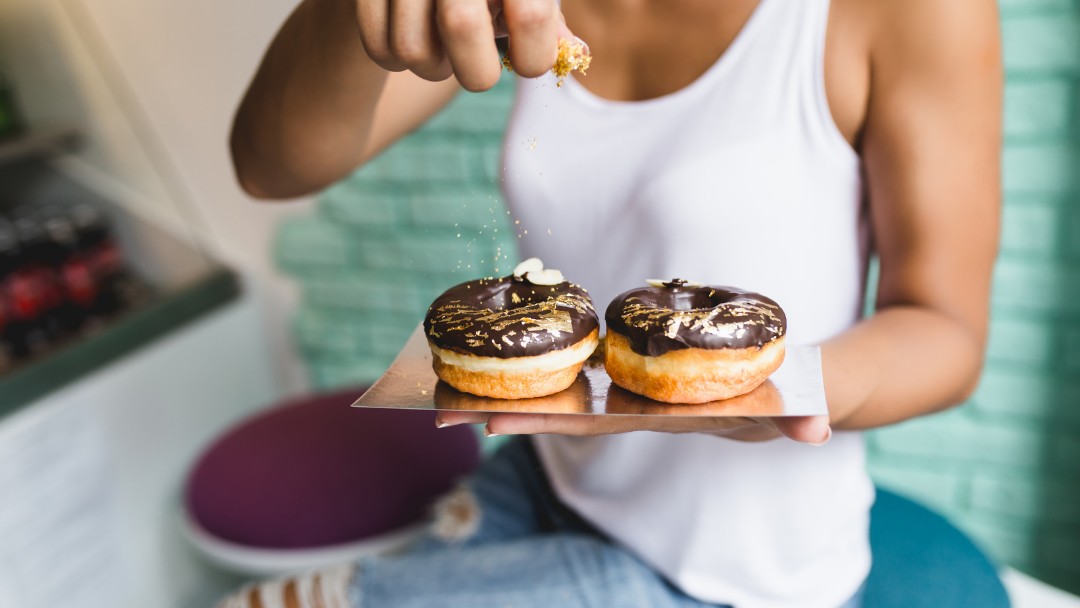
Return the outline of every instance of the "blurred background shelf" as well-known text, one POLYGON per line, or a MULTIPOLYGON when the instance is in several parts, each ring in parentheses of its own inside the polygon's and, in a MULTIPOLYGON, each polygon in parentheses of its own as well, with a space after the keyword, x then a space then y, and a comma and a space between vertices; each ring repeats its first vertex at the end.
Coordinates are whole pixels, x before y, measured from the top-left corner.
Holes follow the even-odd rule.
POLYGON ((240 293, 239 281, 234 273, 221 266, 189 284, 169 291, 153 294, 139 307, 119 315, 86 335, 74 337, 48 354, 31 360, 0 376, 0 418, 45 395, 69 385, 105 366, 236 299, 240 293))
POLYGON ((0 167, 22 161, 49 156, 58 152, 73 149, 78 146, 81 140, 81 135, 77 129, 65 126, 38 129, 27 132, 10 139, 0 140, 0 167))
POLYGON ((192 240, 172 233, 126 209, 54 165, 50 158, 78 141, 78 133, 72 129, 36 130, 32 135, 0 143, 0 213, 11 210, 13 204, 24 211, 77 204, 95 209, 123 261, 116 308, 83 323, 81 328, 49 341, 45 348, 0 365, 0 419, 49 394, 78 383, 80 379, 239 297, 241 283, 233 272, 206 255, 192 240))

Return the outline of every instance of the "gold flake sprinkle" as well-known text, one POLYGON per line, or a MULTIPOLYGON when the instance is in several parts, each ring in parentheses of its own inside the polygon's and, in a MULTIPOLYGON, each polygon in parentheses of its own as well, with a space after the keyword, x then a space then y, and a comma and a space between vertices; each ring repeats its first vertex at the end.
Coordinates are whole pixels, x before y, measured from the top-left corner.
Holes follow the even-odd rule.
POLYGON ((556 86, 561 87, 565 78, 573 71, 580 71, 582 75, 585 75, 592 58, 587 45, 578 39, 574 40, 560 39, 558 46, 558 55, 552 71, 557 78, 556 86))
POLYGON ((663 309, 643 303, 635 302, 638 298, 631 297, 627 301, 622 313, 623 321, 627 326, 649 332, 652 328, 661 328, 668 338, 673 338, 682 330, 728 338, 745 335, 747 328, 764 324, 769 332, 778 335, 783 335, 783 324, 777 314, 779 307, 762 302, 753 304, 744 302, 726 303, 714 307, 686 310, 663 309))
POLYGON ((494 340, 486 329, 503 336, 499 339, 508 346, 514 346, 514 337, 520 335, 519 344, 523 346, 538 341, 537 335, 544 333, 554 336, 573 332, 572 313, 587 314, 594 309, 587 297, 576 293, 565 293, 542 300, 507 309, 495 310, 468 305, 458 300, 451 301, 434 310, 431 316, 431 326, 443 329, 442 334, 462 333, 467 346, 478 347, 494 340))
MULTIPOLYGON (((591 63, 592 58, 588 46, 579 39, 570 40, 561 38, 558 43, 557 57, 551 71, 557 77, 556 86, 561 88, 566 77, 574 71, 579 71, 584 76, 591 63)), ((508 55, 503 55, 500 60, 502 68, 509 72, 513 72, 513 67, 508 55)))

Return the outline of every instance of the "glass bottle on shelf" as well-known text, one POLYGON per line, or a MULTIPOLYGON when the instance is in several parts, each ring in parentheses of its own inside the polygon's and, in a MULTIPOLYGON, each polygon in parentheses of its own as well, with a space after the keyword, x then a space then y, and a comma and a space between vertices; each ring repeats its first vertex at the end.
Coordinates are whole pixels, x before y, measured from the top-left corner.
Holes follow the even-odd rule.
POLYGON ((14 227, 20 252, 18 265, 9 282, 9 300, 12 304, 13 318, 19 322, 22 329, 15 342, 15 355, 22 356, 41 353, 65 334, 59 314, 63 301, 63 293, 55 272, 50 265, 51 244, 39 220, 30 208, 19 208, 10 217, 14 227))
POLYGON ((13 227, 6 219, 0 216, 0 375, 10 366, 16 351, 16 342, 21 332, 19 321, 14 317, 9 295, 11 278, 19 266, 19 250, 17 237, 13 227))
POLYGON ((124 298, 122 294, 125 275, 125 265, 120 248, 113 235, 108 222, 104 215, 94 206, 88 203, 76 203, 70 210, 70 218, 76 233, 80 258, 88 267, 95 289, 95 301, 92 311, 96 316, 107 317, 118 312, 124 304, 124 298))
POLYGON ((68 209, 59 205, 50 205, 38 209, 37 215, 46 236, 47 248, 45 261, 52 271, 61 300, 55 314, 58 324, 64 332, 73 332, 81 328, 88 319, 97 299, 97 289, 88 264, 82 259, 75 227, 68 214, 68 209))
POLYGON ((0 68, 0 141, 19 134, 24 129, 21 115, 16 104, 13 84, 0 68))

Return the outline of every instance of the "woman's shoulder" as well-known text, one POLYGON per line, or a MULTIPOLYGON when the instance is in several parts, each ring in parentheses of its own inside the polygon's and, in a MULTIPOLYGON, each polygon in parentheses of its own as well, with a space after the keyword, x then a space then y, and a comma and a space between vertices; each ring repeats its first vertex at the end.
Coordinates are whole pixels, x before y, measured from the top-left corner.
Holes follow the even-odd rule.
POLYGON ((986 67, 985 73, 991 73, 1001 60, 997 6, 994 0, 832 0, 826 51, 826 90, 835 122, 850 143, 860 141, 863 128, 874 112, 883 108, 871 100, 915 89, 928 91, 948 89, 958 74, 976 67, 986 67))
POLYGON ((923 63, 932 64, 946 64, 960 55, 965 55, 973 50, 996 51, 998 34, 998 10, 996 0, 836 0, 851 5, 857 5, 861 12, 860 16, 869 35, 871 59, 875 66, 880 62, 916 65, 923 63))

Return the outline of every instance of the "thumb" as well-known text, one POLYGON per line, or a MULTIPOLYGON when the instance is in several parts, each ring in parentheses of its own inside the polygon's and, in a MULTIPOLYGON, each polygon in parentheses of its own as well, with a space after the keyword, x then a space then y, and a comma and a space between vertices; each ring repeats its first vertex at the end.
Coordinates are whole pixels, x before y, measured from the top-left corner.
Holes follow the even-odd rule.
POLYGON ((783 435, 795 441, 818 446, 823 445, 829 441, 832 435, 829 416, 794 416, 792 417, 774 417, 769 420, 774 427, 783 435))
POLYGON ((557 27, 558 37, 559 40, 566 40, 579 43, 585 47, 586 54, 589 54, 589 48, 587 43, 583 40, 577 37, 567 26, 563 13, 559 10, 558 14, 559 22, 557 27))

